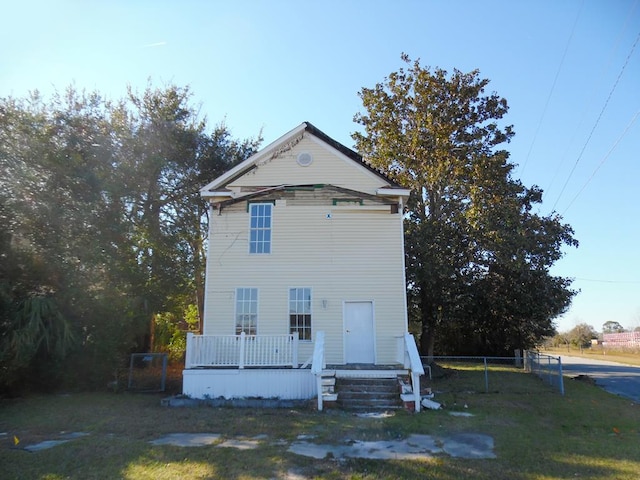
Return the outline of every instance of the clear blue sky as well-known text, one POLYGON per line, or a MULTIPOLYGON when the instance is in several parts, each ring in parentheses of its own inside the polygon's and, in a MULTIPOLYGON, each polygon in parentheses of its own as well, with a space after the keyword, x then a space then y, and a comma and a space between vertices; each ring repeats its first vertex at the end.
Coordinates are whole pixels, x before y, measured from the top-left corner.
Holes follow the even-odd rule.
POLYGON ((539 185, 545 192, 542 215, 555 210, 574 228, 581 247, 569 250, 552 273, 575 278, 575 287, 581 290, 568 314, 556 321, 561 332, 583 322, 600 330, 605 321, 614 320, 629 328, 640 325, 640 210, 637 193, 640 177, 640 0, 418 1, 399 0, 247 1, 23 0, 4 4, 0 45, 0 96, 22 96, 36 88, 46 95, 73 83, 78 89, 97 90, 112 99, 122 98, 128 85, 143 91, 149 77, 156 87, 172 83, 189 87, 211 125, 224 119, 236 138, 255 137, 262 128, 265 145, 307 119, 346 146, 353 146, 350 134, 358 128, 351 118, 362 108, 357 93, 363 86, 371 87, 402 66, 401 51, 421 60, 421 65, 468 71, 476 68, 491 81, 489 89, 506 98, 511 106, 507 121, 515 126, 516 137, 508 147, 518 176, 526 186, 539 185))

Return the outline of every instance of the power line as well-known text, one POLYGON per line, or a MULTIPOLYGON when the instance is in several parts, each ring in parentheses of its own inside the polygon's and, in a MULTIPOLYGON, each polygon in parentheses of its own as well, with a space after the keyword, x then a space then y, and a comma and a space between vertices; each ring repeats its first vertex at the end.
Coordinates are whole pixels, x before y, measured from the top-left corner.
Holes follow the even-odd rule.
POLYGON ((594 177, 595 175, 618 145, 622 139, 628 132, 637 119, 640 114, 640 110, 638 110, 623 132, 595 169, 592 174, 582 187, 570 202, 561 215, 563 216, 566 212, 572 205, 578 197, 585 189, 594 177))
POLYGON ((526 157, 523 165, 520 171, 520 177, 523 174, 529 159, 545 116, 560 73, 562 69, 572 39, 585 1, 583 0, 577 14, 569 37, 554 79, 539 121, 526 157))
MULTIPOLYGON (((614 55, 618 49, 623 37, 633 17, 633 14, 640 3, 640 0, 636 0, 629 11, 620 31, 608 55, 607 61, 603 65, 600 71, 597 82, 595 82, 593 88, 587 98, 593 98, 599 86, 602 82, 613 60, 614 55)), ((584 121, 591 106, 590 102, 585 101, 583 110, 577 118, 579 119, 570 141, 566 143, 565 150, 557 166, 552 178, 544 192, 549 192, 559 174, 564 161, 568 154, 570 146, 574 141, 584 121)))
POLYGON ((632 281, 624 280, 613 280, 595 279, 591 279, 578 277, 574 277, 574 280, 576 280, 588 282, 603 283, 618 284, 640 284, 640 280, 635 280, 637 281, 631 280, 632 281))
POLYGON ((601 119, 618 84, 640 39, 640 31, 633 45, 626 59, 602 108, 585 142, 572 169, 569 174, 552 208, 554 211, 566 187, 576 168, 601 119))

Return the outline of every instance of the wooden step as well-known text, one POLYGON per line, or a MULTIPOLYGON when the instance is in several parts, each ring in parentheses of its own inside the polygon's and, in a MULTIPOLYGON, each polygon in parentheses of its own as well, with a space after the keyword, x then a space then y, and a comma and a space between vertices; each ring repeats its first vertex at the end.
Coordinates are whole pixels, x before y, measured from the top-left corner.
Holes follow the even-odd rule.
POLYGON ((400 397, 400 389, 397 378, 365 378, 347 377, 345 378, 338 378, 335 388, 338 395, 338 403, 342 408, 347 409, 361 410, 365 409, 370 410, 396 409, 401 408, 402 404, 400 397))

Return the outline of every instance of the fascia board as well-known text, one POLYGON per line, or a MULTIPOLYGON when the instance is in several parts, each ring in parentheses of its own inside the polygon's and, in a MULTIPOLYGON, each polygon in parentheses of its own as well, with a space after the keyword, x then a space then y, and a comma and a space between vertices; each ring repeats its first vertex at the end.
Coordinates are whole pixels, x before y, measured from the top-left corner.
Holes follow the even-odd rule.
POLYGON ((234 198, 236 197, 236 193, 231 191, 225 191, 227 192, 219 191, 205 191, 204 189, 200 191, 202 199, 203 198, 234 198))
POLYGON ((379 188, 375 193, 380 196, 399 197, 404 197, 409 198, 411 191, 410 189, 394 188, 388 187, 379 188))

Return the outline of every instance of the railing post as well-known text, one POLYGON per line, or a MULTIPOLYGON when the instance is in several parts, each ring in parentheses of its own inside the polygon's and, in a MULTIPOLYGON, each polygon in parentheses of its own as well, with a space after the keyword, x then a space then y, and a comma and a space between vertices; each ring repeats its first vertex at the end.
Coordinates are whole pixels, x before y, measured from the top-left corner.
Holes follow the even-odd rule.
POLYGON ((194 339, 194 335, 192 332, 188 332, 186 337, 186 341, 185 364, 185 369, 189 369, 192 368, 193 360, 192 355, 193 357, 193 351, 194 347, 193 345, 194 339))
POLYGON ((323 409, 323 396, 322 375, 316 375, 317 392, 317 405, 318 411, 322 411, 323 409))
POLYGON ((294 333, 293 335, 292 333, 292 350, 293 348, 292 355, 292 367, 297 369, 299 366, 298 357, 299 341, 299 337, 298 333, 294 333))
POLYGON ((323 402, 322 373, 326 366, 324 356, 324 346, 325 334, 322 330, 316 333, 316 335, 311 370, 311 374, 316 375, 317 399, 318 410, 322 412, 323 406, 323 402))
POLYGON ((246 335, 244 331, 240 333, 240 337, 239 356, 239 369, 244 369, 245 361, 245 349, 246 335))
POLYGON ((415 412, 419 413, 421 408, 421 402, 420 379, 420 374, 412 370, 411 374, 412 378, 412 384, 414 399, 414 404, 415 412))

